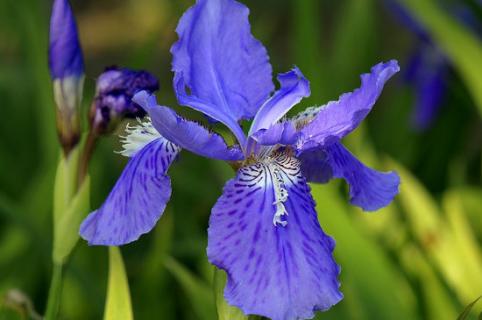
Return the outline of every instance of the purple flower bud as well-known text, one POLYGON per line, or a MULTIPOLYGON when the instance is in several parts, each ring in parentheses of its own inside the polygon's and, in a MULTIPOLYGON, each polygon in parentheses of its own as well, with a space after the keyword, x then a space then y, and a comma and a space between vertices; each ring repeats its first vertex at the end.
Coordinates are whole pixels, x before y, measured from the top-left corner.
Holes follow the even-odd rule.
POLYGON ((77 30, 76 22, 70 5, 67 0, 54 0, 50 24, 49 59, 49 67, 52 79, 65 78, 71 76, 81 77, 84 72, 84 66, 82 53, 77 30))
POLYGON ((54 0, 50 24, 50 35, 48 61, 50 73, 53 80, 54 95, 57 106, 57 127, 59 138, 65 154, 68 154, 78 142, 80 137, 80 116, 79 112, 82 95, 84 78, 84 64, 75 19, 68 0, 54 0))
POLYGON ((110 132, 114 129, 118 122, 125 118, 131 118, 142 117, 146 114, 144 110, 132 101, 132 97, 139 91, 144 90, 151 93, 159 89, 159 84, 157 79, 152 75, 145 71, 136 71, 124 68, 110 67, 105 70, 97 79, 96 94, 90 113, 90 122, 95 132, 100 134, 110 132))

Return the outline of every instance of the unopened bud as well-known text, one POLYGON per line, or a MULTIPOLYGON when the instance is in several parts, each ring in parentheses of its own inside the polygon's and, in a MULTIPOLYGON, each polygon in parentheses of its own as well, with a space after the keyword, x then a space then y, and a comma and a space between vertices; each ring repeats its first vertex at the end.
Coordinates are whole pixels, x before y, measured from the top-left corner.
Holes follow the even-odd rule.
POLYGON ((126 118, 141 118, 145 115, 145 111, 139 106, 132 101, 132 97, 140 90, 145 90, 151 93, 159 89, 159 84, 157 79, 152 75, 145 71, 136 71, 124 68, 111 67, 106 69, 99 77, 97 81, 96 94, 90 112, 90 122, 92 130, 97 134, 104 134, 112 132, 116 127, 120 121, 126 118))
POLYGON ((57 106, 56 118, 58 135, 65 154, 68 154, 78 142, 80 137, 80 105, 82 97, 84 77, 84 64, 75 19, 70 5, 67 0, 54 0, 50 23, 49 60, 49 67, 51 76, 53 81, 54 95, 57 106))

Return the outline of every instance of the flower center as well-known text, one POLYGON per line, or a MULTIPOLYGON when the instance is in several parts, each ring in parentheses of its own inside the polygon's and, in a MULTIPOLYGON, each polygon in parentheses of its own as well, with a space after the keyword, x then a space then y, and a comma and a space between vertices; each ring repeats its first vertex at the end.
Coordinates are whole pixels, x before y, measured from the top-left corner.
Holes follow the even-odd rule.
POLYGON ((273 188, 274 196, 273 204, 276 208, 273 218, 273 224, 276 226, 280 226, 284 227, 289 223, 285 220, 288 215, 288 211, 286 210, 285 203, 289 197, 287 184, 292 183, 300 173, 300 165, 298 160, 290 154, 290 149, 285 149, 282 151, 276 151, 269 157, 262 161, 266 167, 271 179, 273 188))
POLYGON ((289 215, 285 208, 284 203, 288 197, 288 193, 284 185, 283 179, 281 175, 281 171, 278 164, 275 162, 270 162, 268 165, 269 170, 273 184, 274 194, 275 199, 273 203, 276 207, 276 211, 273 217, 273 224, 276 226, 281 225, 283 227, 287 225, 287 221, 281 219, 283 215, 289 215))
POLYGON ((153 126, 150 118, 146 116, 145 121, 138 120, 138 124, 133 126, 127 124, 125 131, 126 131, 127 135, 121 137, 121 141, 123 148, 119 153, 127 157, 131 157, 141 149, 148 144, 161 136, 153 126))

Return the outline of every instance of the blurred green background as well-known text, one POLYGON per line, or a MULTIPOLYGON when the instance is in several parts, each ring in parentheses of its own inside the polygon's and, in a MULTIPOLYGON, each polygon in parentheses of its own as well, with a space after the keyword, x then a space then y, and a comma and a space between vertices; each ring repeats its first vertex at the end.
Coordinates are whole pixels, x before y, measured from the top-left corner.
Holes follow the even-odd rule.
MULTIPOLYGON (((480 38, 450 16, 443 1, 406 0, 407 7, 427 27, 435 43, 451 60, 446 90, 440 111, 432 126, 422 132, 414 130, 409 121, 416 97, 413 88, 404 81, 402 73, 389 81, 378 103, 363 125, 345 142, 360 159, 378 169, 396 169, 402 177, 401 193, 389 207, 372 214, 366 214, 348 204, 347 187, 338 181, 313 187, 321 225, 337 242, 335 256, 342 269, 340 278, 345 298, 328 312, 317 315, 317 319, 454 319, 482 293, 482 186, 481 182, 482 110, 482 59, 480 38)), ((59 153, 55 130, 55 108, 47 65, 48 26, 51 0, 0 0, 0 105, 2 118, 0 131, 0 319, 28 318, 23 312, 29 305, 40 314, 44 312, 51 274, 52 220, 52 189, 59 153)), ((275 73, 287 71, 295 63, 311 81, 312 95, 297 108, 323 104, 359 86, 359 75, 381 60, 398 59, 403 71, 407 66, 409 57, 419 40, 408 28, 399 22, 384 1, 368 0, 244 0, 250 9, 253 34, 267 46, 275 73)), ((163 217, 153 231, 136 242, 122 247, 136 319, 216 319, 215 303, 212 289, 213 271, 206 258, 206 231, 210 209, 220 194, 225 181, 234 175, 227 164, 184 153, 170 170, 173 186, 173 196, 163 217)), ((90 105, 97 77, 105 66, 116 65, 149 70, 161 80, 160 101, 171 106, 177 106, 172 92, 169 48, 176 39, 174 31, 179 18, 192 1, 182 0, 71 0, 77 18, 86 66, 85 112, 90 105)), ((108 269, 107 248, 88 246, 80 240, 65 270, 60 319, 99 319, 103 316, 108 269)), ((114 136, 103 138, 96 151, 90 170, 92 208, 97 208, 109 192, 127 160, 112 151, 121 149, 117 135, 123 132, 123 125, 114 136)), ((459 1, 472 8, 480 24, 482 12, 476 1, 459 1)), ((468 318, 476 319, 482 308, 480 300, 468 318)), ((190 117, 199 117, 183 108, 190 117)))

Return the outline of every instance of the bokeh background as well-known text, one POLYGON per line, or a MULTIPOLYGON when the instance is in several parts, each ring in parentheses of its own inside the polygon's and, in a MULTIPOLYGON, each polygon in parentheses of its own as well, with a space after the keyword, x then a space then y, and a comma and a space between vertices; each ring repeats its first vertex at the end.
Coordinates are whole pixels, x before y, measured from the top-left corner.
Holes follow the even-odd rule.
MULTIPOLYGON (((407 0, 407 13, 385 0, 243 0, 251 10, 250 19, 254 35, 267 46, 275 73, 287 71, 296 63, 311 82, 312 95, 297 108, 323 104, 359 86, 359 75, 378 62, 394 58, 399 60, 402 71, 388 83, 374 110, 361 127, 344 142, 366 163, 378 169, 397 169, 402 179, 401 193, 388 208, 369 214, 349 205, 346 185, 337 181, 313 187, 321 225, 337 242, 335 256, 342 269, 340 277, 345 298, 328 312, 317 315, 317 319, 454 319, 482 293, 482 186, 481 182, 482 106, 481 3, 475 0, 443 1, 407 0), (439 91, 443 92, 430 123, 421 129, 413 120, 418 99, 429 99, 439 91), (440 75, 441 86, 423 84, 439 64, 444 68, 440 75), (421 34, 410 19, 410 15, 428 29, 421 34), (414 53, 424 53, 421 65, 414 65, 414 53)), ((55 133, 55 108, 47 65, 48 26, 51 0, 0 0, 0 319, 27 319, 24 310, 31 307, 40 314, 44 312, 51 274, 52 220, 52 192, 54 175, 60 152, 55 133)), ((227 164, 183 152, 170 171, 173 184, 173 196, 162 219, 153 231, 136 242, 122 247, 136 319, 217 319, 212 288, 213 270, 206 258, 206 231, 210 209, 221 192, 224 182, 234 174, 227 164)), ((171 81, 169 48, 176 39, 175 27, 181 15, 193 2, 189 0, 71 0, 77 18, 86 66, 85 112, 92 101, 96 77, 107 66, 116 65, 149 70, 161 80, 160 102, 176 107, 171 81)), ((106 247, 89 247, 81 240, 65 270, 60 319, 101 319, 104 311, 108 265, 106 247)), ((117 135, 123 132, 124 125, 114 134, 99 143, 90 168, 92 209, 100 205, 125 165, 126 159, 112 151, 121 150, 117 135)), ((476 319, 482 308, 480 300, 468 318, 476 319)), ((196 119, 201 117, 183 108, 184 114, 196 119)))

